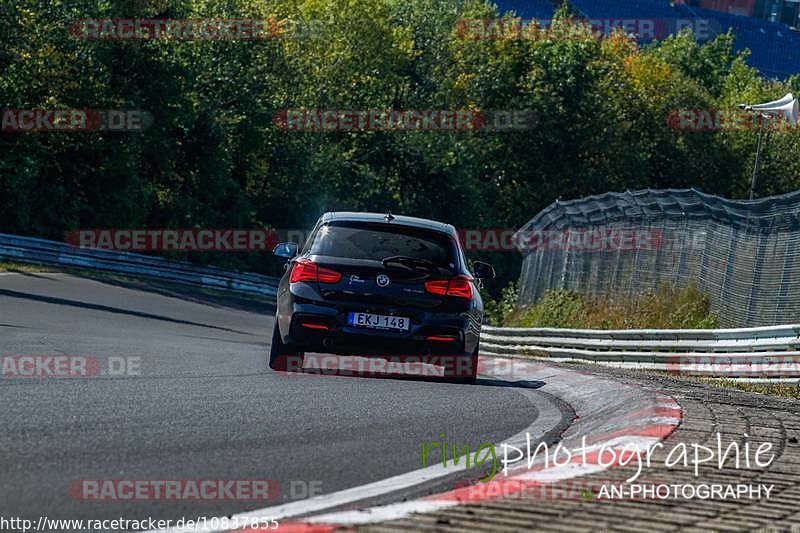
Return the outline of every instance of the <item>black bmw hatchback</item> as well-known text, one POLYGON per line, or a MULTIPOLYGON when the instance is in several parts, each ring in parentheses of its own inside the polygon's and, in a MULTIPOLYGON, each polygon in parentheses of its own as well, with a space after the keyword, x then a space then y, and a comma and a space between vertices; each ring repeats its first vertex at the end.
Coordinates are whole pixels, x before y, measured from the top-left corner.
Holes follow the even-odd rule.
POLYGON ((286 359, 301 360, 305 352, 363 356, 422 356, 445 355, 458 364, 443 365, 445 379, 475 382, 483 305, 478 289, 481 281, 495 277, 493 268, 485 263, 473 262, 474 275, 469 270, 454 226, 430 220, 387 214, 337 212, 323 214, 301 250, 293 243, 278 244, 273 253, 287 260, 286 272, 279 284, 275 325, 270 354, 270 368, 286 371, 286 359))

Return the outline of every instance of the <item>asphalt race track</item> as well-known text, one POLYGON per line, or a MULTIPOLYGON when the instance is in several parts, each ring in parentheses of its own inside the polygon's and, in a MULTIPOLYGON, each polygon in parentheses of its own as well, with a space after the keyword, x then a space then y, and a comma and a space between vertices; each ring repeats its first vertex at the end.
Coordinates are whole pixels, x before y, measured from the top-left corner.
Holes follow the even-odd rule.
MULTIPOLYGON (((0 515, 59 518, 177 519, 186 516, 220 516, 288 502, 310 490, 326 494, 421 468, 421 444, 443 439, 476 448, 483 441, 498 443, 535 423, 542 408, 552 409, 556 401, 546 394, 512 384, 484 379, 474 386, 406 380, 347 377, 295 376, 274 373, 265 367, 273 319, 268 304, 127 282, 100 281, 63 274, 0 274, 0 356, 49 355, 78 355, 95 357, 103 370, 96 377, 0 377, 0 477, 0 515), (277 480, 283 490, 274 503, 243 501, 81 501, 69 493, 70 484, 85 479, 146 480, 277 480)), ((385 496, 396 501, 440 489, 450 478, 385 496)), ((550 418, 541 432, 556 430, 550 418)), ((562 424, 570 413, 563 411, 562 424)))

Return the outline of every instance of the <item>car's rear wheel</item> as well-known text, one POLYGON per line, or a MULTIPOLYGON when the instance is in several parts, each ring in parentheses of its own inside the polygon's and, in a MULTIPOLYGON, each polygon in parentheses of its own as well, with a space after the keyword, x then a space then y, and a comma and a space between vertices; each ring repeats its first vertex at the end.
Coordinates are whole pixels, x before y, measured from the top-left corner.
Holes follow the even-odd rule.
POLYGON ((280 334, 276 317, 270 350, 269 363, 270 368, 277 371, 285 371, 289 370, 300 371, 303 367, 304 354, 291 344, 284 343, 280 334))
POLYGON ((477 380, 478 368, 478 359, 479 349, 476 345, 474 352, 470 355, 465 355, 464 358, 469 360, 463 363, 456 364, 455 367, 445 371, 445 379, 450 382, 469 384, 475 384, 477 380))

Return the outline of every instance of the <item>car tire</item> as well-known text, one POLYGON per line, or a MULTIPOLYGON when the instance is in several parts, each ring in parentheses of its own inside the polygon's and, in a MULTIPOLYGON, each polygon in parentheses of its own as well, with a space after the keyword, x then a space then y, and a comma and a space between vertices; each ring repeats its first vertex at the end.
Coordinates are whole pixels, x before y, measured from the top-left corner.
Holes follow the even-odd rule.
POLYGON ((478 368, 478 359, 479 349, 477 345, 473 353, 465 356, 470 358, 470 364, 467 377, 457 376, 459 375, 448 377, 445 375, 446 380, 453 383, 470 384, 475 384, 477 380, 478 368))
POLYGON ((269 366, 272 370, 279 371, 287 371, 288 368, 302 370, 304 353, 298 350, 290 344, 284 343, 280 334, 276 317, 273 333, 269 357, 269 366), (288 364, 290 357, 293 359, 292 366, 288 364))

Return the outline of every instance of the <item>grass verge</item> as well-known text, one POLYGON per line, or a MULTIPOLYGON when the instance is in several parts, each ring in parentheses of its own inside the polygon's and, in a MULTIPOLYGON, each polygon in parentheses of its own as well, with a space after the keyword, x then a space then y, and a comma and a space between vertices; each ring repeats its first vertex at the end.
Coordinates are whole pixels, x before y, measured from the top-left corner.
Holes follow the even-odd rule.
POLYGON ((800 385, 772 383, 751 383, 722 378, 690 377, 683 377, 686 379, 721 388, 728 388, 740 390, 748 392, 776 396, 794 399, 800 399, 800 385))
POLYGON ((18 263, 10 261, 0 260, 0 272, 13 273, 29 273, 52 272, 56 272, 57 270, 46 266, 26 264, 18 263))
POLYGON ((541 327, 587 329, 713 329, 719 327, 719 319, 710 311, 710 301, 707 295, 693 287, 677 288, 666 286, 631 298, 619 297, 591 296, 569 291, 552 291, 547 293, 535 304, 522 307, 514 307, 517 297, 516 287, 512 286, 503 292, 500 299, 487 303, 487 319, 490 324, 512 327, 541 327))

